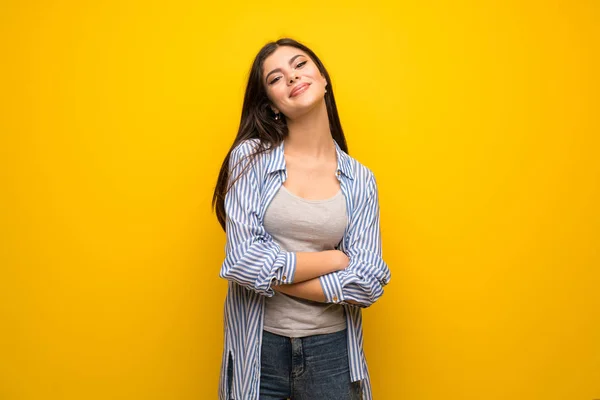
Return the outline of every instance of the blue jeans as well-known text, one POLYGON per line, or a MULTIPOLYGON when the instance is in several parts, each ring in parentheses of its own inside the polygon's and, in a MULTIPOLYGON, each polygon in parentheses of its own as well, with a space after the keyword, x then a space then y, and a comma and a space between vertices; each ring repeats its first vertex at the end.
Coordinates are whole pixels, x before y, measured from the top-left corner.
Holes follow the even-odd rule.
POLYGON ((360 382, 351 382, 349 368, 347 346, 347 330, 334 333, 297 338, 284 337, 264 331, 261 352, 260 400, 280 400, 284 399, 301 400, 358 400, 362 398, 360 382))

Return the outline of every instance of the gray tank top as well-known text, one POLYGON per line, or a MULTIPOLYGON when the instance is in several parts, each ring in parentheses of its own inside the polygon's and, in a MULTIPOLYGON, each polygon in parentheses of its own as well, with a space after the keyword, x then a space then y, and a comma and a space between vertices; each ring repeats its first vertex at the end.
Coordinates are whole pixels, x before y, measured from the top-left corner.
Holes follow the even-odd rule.
MULTIPOLYGON (((341 190, 333 197, 323 200, 307 200, 295 195, 282 185, 272 200, 265 213, 264 226, 266 230, 280 246, 283 250, 293 252, 315 252, 335 249, 342 239, 347 223, 347 215, 345 198, 341 190)), ((264 330, 276 334, 288 337, 300 337, 337 332, 346 328, 346 323, 343 306, 336 304, 319 303, 275 292, 274 296, 266 298, 265 307, 264 330)))

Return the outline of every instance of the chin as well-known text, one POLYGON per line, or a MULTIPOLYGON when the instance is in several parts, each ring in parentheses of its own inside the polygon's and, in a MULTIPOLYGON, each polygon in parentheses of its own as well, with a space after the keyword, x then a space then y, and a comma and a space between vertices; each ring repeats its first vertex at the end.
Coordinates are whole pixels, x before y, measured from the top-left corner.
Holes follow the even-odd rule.
POLYGON ((305 93, 297 98, 293 98, 291 99, 294 104, 294 106, 301 107, 311 106, 315 106, 321 103, 324 99, 324 93, 320 96, 316 95, 312 93, 305 93))
POLYGON ((324 104, 324 98, 314 98, 310 99, 303 99, 303 101, 295 104, 290 108, 289 114, 285 113, 287 118, 294 119, 302 116, 308 113, 312 110, 318 107, 322 104, 324 104))

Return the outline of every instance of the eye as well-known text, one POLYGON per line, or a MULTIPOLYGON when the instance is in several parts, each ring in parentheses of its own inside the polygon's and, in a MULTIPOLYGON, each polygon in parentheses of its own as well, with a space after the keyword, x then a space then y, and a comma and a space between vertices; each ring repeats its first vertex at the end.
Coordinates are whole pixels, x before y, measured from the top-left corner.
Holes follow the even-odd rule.
POLYGON ((277 77, 268 83, 270 84, 268 85, 271 85, 277 82, 281 77, 277 77))
POLYGON ((304 61, 300 62, 299 64, 297 64, 296 68, 300 68, 304 66, 307 62, 308 61, 304 61))

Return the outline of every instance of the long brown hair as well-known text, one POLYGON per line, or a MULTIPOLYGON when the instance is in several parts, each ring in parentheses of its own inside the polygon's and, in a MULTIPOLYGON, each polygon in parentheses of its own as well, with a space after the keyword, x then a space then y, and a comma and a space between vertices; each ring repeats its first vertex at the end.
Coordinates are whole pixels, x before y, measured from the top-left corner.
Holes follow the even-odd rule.
MULTIPOLYGON (((288 46, 297 48, 309 55, 327 81, 327 91, 325 95, 325 99, 331 134, 342 150, 348 153, 348 149, 346 141, 341 125, 334 97, 332 84, 328 73, 323 64, 313 51, 304 45, 290 38, 283 38, 274 42, 270 42, 263 46, 255 58, 251 68, 245 93, 238 133, 221 166, 213 196, 212 207, 223 230, 225 229, 226 214, 224 204, 225 195, 233 183, 228 185, 230 156, 233 149, 243 141, 249 139, 259 139, 260 144, 256 152, 252 154, 252 159, 261 153, 279 146, 289 133, 284 114, 280 114, 280 118, 276 121, 263 82, 263 63, 280 46, 288 46)), ((249 161, 248 166, 253 163, 249 161)))

